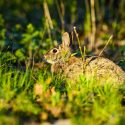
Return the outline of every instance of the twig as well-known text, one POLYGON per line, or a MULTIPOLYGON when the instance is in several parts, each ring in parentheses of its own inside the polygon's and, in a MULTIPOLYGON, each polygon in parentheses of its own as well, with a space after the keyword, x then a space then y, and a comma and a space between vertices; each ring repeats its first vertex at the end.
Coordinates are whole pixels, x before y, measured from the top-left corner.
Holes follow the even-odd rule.
POLYGON ((113 37, 113 35, 111 35, 107 42, 106 43, 106 44, 103 49, 99 54, 98 56, 101 56, 107 46, 113 37))

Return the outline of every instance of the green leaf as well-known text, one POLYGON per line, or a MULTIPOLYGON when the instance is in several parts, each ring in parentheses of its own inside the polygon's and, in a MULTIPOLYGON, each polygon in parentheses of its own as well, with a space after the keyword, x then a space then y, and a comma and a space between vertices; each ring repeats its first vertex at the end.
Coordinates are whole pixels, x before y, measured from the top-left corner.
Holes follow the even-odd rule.
POLYGON ((34 28, 32 24, 31 23, 27 25, 27 31, 28 33, 32 33, 34 30, 34 28))
POLYGON ((19 59, 20 60, 24 60, 26 58, 22 50, 23 49, 18 49, 15 53, 15 54, 19 59))

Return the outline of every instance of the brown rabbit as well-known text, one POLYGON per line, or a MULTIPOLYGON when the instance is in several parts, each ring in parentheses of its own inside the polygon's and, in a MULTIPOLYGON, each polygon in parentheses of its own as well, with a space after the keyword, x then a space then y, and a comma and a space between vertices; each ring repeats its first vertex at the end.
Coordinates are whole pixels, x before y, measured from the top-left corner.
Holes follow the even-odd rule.
POLYGON ((76 82, 80 76, 84 75, 85 76, 91 78, 91 77, 95 77, 100 80, 104 82, 103 83, 108 80, 111 80, 112 83, 121 84, 125 82, 125 72, 117 65, 113 62, 106 58, 100 57, 96 57, 94 56, 86 58, 83 61, 82 58, 78 58, 72 55, 70 47, 70 40, 69 35, 66 31, 62 36, 62 44, 52 49, 46 54, 44 56, 44 61, 45 61, 51 64, 51 72, 54 73, 60 73, 65 76, 68 80, 72 82, 76 82))

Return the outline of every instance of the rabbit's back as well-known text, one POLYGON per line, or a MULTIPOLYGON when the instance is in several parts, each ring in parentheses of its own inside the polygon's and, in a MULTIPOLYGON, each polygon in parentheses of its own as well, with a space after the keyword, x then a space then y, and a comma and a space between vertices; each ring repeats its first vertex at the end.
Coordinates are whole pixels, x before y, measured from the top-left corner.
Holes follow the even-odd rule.
POLYGON ((86 59, 84 63, 86 63, 85 66, 85 71, 84 71, 86 75, 91 76, 95 76, 99 79, 102 80, 103 78, 103 81, 109 80, 116 83, 124 83, 125 81, 125 73, 120 67, 110 60, 106 58, 100 57, 96 57, 92 56, 94 57, 90 57, 86 59))

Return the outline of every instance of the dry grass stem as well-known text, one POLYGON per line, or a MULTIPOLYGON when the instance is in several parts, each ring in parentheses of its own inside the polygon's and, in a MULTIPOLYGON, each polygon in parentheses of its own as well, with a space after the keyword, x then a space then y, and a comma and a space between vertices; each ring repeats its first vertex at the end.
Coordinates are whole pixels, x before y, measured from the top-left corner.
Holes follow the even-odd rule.
POLYGON ((99 54, 98 56, 101 56, 107 46, 113 37, 113 35, 111 35, 107 42, 106 43, 106 44, 103 49, 99 54))
POLYGON ((49 25, 50 29, 53 29, 53 25, 52 21, 49 10, 48 5, 46 1, 47 0, 44 0, 43 6, 44 10, 44 14, 47 22, 49 25))
POLYGON ((95 6, 95 1, 94 0, 90 0, 91 12, 91 51, 93 49, 95 41, 96 28, 96 24, 95 11, 94 4, 95 6))
POLYGON ((63 2, 61 1, 60 5, 61 4, 60 6, 57 0, 55 0, 55 4, 56 2, 57 9, 61 23, 62 27, 62 30, 64 30, 64 19, 65 11, 63 2))
POLYGON ((82 61, 84 59, 84 55, 82 51, 81 45, 78 35, 77 30, 76 32, 76 27, 74 27, 74 30, 77 40, 80 52, 82 56, 82 61))

